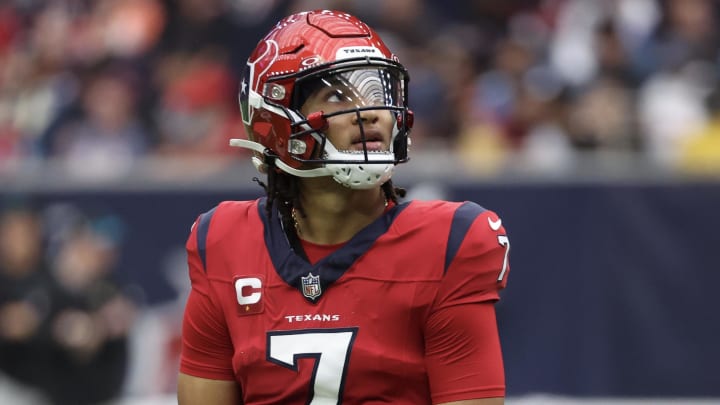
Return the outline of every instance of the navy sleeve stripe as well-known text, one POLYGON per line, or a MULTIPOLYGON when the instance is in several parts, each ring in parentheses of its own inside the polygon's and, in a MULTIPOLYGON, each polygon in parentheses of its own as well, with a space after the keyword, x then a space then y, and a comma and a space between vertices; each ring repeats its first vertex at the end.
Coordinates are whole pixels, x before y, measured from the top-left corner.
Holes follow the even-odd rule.
POLYGON ((444 272, 445 273, 454 259, 466 235, 472 224, 478 216, 484 212, 486 209, 473 202, 464 202, 455 212, 452 221, 448 238, 446 249, 444 272))
POLYGON ((211 219, 214 213, 216 208, 213 209, 201 215, 198 225, 197 236, 197 244, 199 255, 203 265, 203 269, 207 274, 206 263, 206 244, 207 236, 211 219))

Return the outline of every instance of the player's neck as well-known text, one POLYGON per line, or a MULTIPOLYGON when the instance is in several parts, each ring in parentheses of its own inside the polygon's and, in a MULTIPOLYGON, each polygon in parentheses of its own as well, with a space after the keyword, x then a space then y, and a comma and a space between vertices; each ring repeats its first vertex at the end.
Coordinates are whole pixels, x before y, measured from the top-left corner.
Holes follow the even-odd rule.
POLYGON ((305 214, 304 218, 297 212, 295 216, 296 226, 299 238, 318 244, 335 244, 345 242, 366 226, 383 214, 387 203, 380 187, 368 190, 352 190, 337 184, 327 184, 323 186, 315 182, 308 182, 301 185, 301 201, 305 214))

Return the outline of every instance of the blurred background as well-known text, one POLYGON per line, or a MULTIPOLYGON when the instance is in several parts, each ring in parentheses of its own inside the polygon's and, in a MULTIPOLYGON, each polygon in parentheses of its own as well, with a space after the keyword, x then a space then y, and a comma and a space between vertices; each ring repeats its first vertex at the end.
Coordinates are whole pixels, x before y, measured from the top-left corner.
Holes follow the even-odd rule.
POLYGON ((251 179, 256 175, 246 152, 228 147, 230 137, 245 137, 237 106, 238 76, 257 41, 283 16, 301 10, 332 8, 351 12, 375 28, 410 71, 410 104, 415 113, 410 162, 396 170, 396 183, 408 188, 410 198, 472 200, 499 213, 509 230, 513 251, 509 286, 498 306, 510 403, 720 403, 720 299, 716 291, 720 277, 720 3, 714 0, 363 0, 5 0, 0 3, 0 404, 173 404, 182 311, 189 284, 183 247, 194 218, 222 200, 258 198, 262 191, 251 179))

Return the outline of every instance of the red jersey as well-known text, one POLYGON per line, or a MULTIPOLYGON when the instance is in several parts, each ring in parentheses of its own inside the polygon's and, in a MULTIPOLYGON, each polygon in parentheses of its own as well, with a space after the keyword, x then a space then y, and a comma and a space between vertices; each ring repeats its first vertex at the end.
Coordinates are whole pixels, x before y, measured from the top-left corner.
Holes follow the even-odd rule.
POLYGON ((267 217, 264 198, 255 201, 225 202, 199 217, 191 232, 187 246, 192 289, 186 306, 180 371, 197 377, 238 381, 244 404, 429 404, 476 398, 505 396, 505 383, 493 303, 507 280, 509 242, 498 215, 471 202, 415 201, 394 206, 331 254, 311 265, 294 236, 283 231, 277 210, 267 217))

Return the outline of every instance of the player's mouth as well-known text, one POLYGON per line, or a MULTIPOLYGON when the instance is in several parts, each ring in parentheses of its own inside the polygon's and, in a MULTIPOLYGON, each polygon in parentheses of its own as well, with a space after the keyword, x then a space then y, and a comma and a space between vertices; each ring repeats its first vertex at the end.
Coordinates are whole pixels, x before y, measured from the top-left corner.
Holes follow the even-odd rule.
MULTIPOLYGON (((384 139, 382 135, 379 131, 371 130, 365 130, 364 133, 365 139, 364 144, 368 151, 386 151, 387 149, 385 145, 384 139)), ((353 138, 351 146, 349 149, 353 151, 364 151, 362 136, 359 134, 353 138)))

